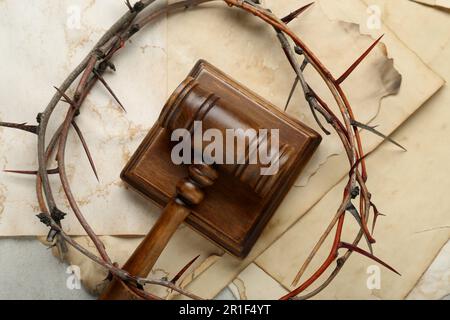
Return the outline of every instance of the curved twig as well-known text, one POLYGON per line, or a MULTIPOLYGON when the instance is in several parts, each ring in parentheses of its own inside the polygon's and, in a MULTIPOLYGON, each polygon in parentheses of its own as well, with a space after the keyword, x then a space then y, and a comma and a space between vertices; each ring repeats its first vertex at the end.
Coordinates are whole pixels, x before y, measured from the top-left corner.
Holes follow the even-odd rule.
MULTIPOLYGON (((216 0, 187 0, 174 3, 152 10, 146 10, 156 0, 141 0, 132 5, 126 0, 128 10, 101 38, 90 52, 57 89, 57 91, 43 112, 38 115, 38 126, 0 122, 0 126, 15 128, 38 134, 38 160, 39 166, 36 177, 36 189, 39 206, 42 213, 38 215, 39 219, 51 229, 49 236, 58 236, 58 244, 62 245, 66 242, 89 258, 105 268, 112 274, 123 280, 132 290, 145 299, 154 299, 158 298, 139 289, 142 285, 151 284, 163 286, 193 299, 201 299, 179 287, 173 281, 146 279, 134 277, 112 263, 101 240, 87 222, 77 204, 66 173, 65 156, 67 137, 72 124, 79 135, 95 173, 96 172, 85 141, 74 120, 79 113, 84 100, 97 81, 101 81, 122 107, 122 105, 101 76, 107 68, 116 69, 110 60, 116 53, 125 46, 126 41, 148 24, 170 12, 211 2, 216 0), (58 173, 66 197, 74 214, 94 244, 99 253, 99 257, 81 246, 63 231, 61 224, 64 215, 57 207, 49 181, 48 174, 58 173), (62 97, 70 106, 64 121, 46 146, 46 137, 47 127, 54 110, 62 97), (58 172, 47 169, 49 160, 57 148, 58 172), (80 78, 72 98, 66 93, 79 76, 80 78)), ((380 214, 371 200, 371 195, 366 186, 367 173, 362 143, 358 128, 366 128, 356 121, 350 104, 340 85, 363 60, 376 45, 379 39, 340 77, 336 79, 317 57, 287 25, 293 19, 297 17, 312 4, 303 7, 280 19, 270 11, 248 0, 221 0, 231 7, 236 7, 255 16, 275 29, 283 50, 291 65, 301 86, 305 97, 318 124, 327 135, 329 131, 319 122, 318 113, 322 116, 340 138, 349 161, 349 174, 341 203, 334 216, 298 273, 294 283, 298 282, 310 263, 331 233, 335 229, 334 241, 327 258, 313 274, 297 288, 281 299, 291 299, 304 291, 319 279, 329 268, 333 262, 337 260, 337 265, 329 277, 312 292, 297 299, 309 298, 323 290, 339 272, 352 252, 360 253, 379 261, 387 267, 393 269, 373 255, 357 247, 360 240, 365 237, 370 248, 375 241, 369 231, 367 224, 371 208, 375 209, 373 227, 380 214), (336 115, 308 84, 303 74, 306 65, 310 65, 317 71, 332 94, 339 109, 341 118, 336 115), (360 229, 352 244, 344 243, 341 239, 345 216, 349 208, 360 224, 360 229), (352 200, 359 197, 359 211, 353 206, 352 200), (298 54, 304 55, 304 61, 301 65, 297 59, 298 54), (339 258, 339 249, 347 249, 345 254, 339 258)), ((190 265, 189 264, 178 273, 180 277, 190 265)))

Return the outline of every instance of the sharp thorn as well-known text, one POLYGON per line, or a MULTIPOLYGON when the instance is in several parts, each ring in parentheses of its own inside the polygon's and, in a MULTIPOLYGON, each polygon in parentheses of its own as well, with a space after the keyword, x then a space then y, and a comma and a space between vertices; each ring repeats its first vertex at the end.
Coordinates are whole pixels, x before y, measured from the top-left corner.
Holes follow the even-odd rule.
POLYGON ((377 207, 371 202, 370 205, 373 209, 374 212, 372 226, 372 234, 374 234, 374 232, 378 215, 379 214, 378 211, 377 207))
POLYGON ((133 10, 133 8, 129 0, 126 0, 125 3, 125 4, 131 12, 133 10))
POLYGON ((379 263, 395 273, 401 276, 401 274, 392 267, 390 266, 386 263, 372 254, 360 248, 348 243, 343 242, 342 241, 338 247, 343 248, 349 250, 353 252, 356 252, 369 258, 379 263))
POLYGON ((373 254, 373 248, 372 243, 376 242, 375 241, 371 236, 368 231, 366 226, 364 226, 362 220, 358 211, 350 201, 346 209, 347 212, 351 213, 359 225, 364 235, 367 244, 371 254, 373 254))
POLYGON ((362 157, 361 157, 358 159, 357 160, 352 166, 349 172, 349 177, 351 177, 356 169, 361 163, 364 160, 372 153, 368 153, 366 154, 362 157))
MULTIPOLYGON (((38 174, 38 171, 36 170, 10 170, 6 169, 2 171, 6 173, 11 173, 27 175, 34 175, 38 174)), ((59 172, 59 168, 54 168, 56 169, 48 169, 47 172, 49 174, 58 174, 59 172)))
POLYGON ((283 18, 281 20, 286 24, 290 23, 291 21, 297 17, 311 6, 315 3, 313 2, 311 3, 306 5, 292 12, 283 18))
POLYGON ((340 84, 346 80, 347 78, 356 68, 366 57, 375 47, 380 41, 383 37, 385 35, 383 35, 377 39, 358 59, 339 77, 336 81, 339 85, 340 84))
POLYGON ((373 209, 374 213, 372 225, 372 236, 374 233, 375 227, 379 217, 382 216, 386 216, 386 215, 379 212, 377 208, 373 202, 371 202, 370 205, 373 209))
POLYGON ((88 147, 83 135, 80 129, 74 120, 73 122, 72 120, 72 125, 76 132, 81 142, 85 152, 87 156, 91 167, 98 182, 99 182, 99 179, 97 171, 95 165, 88 147))
POLYGON ((126 110, 116 95, 104 79, 104 78, 95 70, 93 71, 95 75, 113 97, 119 105, 124 112, 126 113, 126 110))
POLYGON ((177 274, 170 282, 174 284, 179 280, 182 276, 193 264, 200 256, 200 254, 193 259, 184 267, 180 270, 177 274))
POLYGON ((4 122, 0 122, 0 127, 3 127, 17 129, 21 130, 35 134, 38 134, 39 132, 39 126, 33 125, 27 125, 27 123, 14 123, 4 122))
POLYGON ((299 78, 298 75, 295 79, 292 87, 287 100, 284 110, 286 112, 292 99, 294 93, 297 86, 299 82, 299 78))
POLYGON ((376 127, 372 127, 361 123, 355 120, 352 120, 351 123, 353 126, 366 130, 383 138, 383 139, 388 141, 400 148, 404 151, 406 152, 408 150, 390 137, 388 136, 387 136, 379 131, 374 128, 376 127))
POLYGON ((54 89, 67 101, 62 101, 68 103, 73 107, 74 107, 75 109, 76 105, 74 102, 65 92, 61 91, 58 87, 54 86, 54 89))

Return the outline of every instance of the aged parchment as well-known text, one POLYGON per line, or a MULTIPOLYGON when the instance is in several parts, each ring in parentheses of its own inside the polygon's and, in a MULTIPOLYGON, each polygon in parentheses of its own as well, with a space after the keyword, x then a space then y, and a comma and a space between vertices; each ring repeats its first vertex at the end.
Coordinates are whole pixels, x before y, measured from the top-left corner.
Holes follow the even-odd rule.
MULTIPOLYGON (((367 283, 376 268, 372 262, 359 256, 352 257, 340 276, 317 298, 397 299, 406 297, 422 274, 427 268, 443 244, 449 239, 450 203, 446 199, 446 192, 449 182, 444 173, 450 157, 447 146, 449 142, 448 121, 448 106, 450 102, 450 90, 446 85, 409 120, 403 124, 394 137, 408 147, 409 152, 397 156, 388 145, 384 145, 369 158, 368 166, 376 171, 369 180, 374 199, 388 216, 381 220, 375 234, 378 241, 375 247, 377 254, 394 266, 403 274, 401 278, 384 269, 380 269, 381 273, 380 289, 369 290, 367 283)), ((450 51, 449 34, 441 31, 450 29, 449 14, 430 8, 425 8, 404 0, 401 1, 373 1, 369 3, 379 5, 385 19, 384 23, 389 27, 428 64, 447 81, 450 81, 450 66, 448 59, 450 51), (415 21, 424 21, 421 34, 417 32, 415 21), (402 17, 408 16, 407 24, 402 17)), ((295 274, 317 239, 315 235, 322 231, 337 199, 341 185, 334 189, 302 219, 256 260, 256 264, 242 273, 248 278, 259 274, 257 282, 270 284, 277 280, 288 289, 295 274)), ((434 273, 440 275, 434 282, 428 280, 428 286, 419 287, 410 297, 441 298, 450 292, 450 280, 447 273, 434 273)), ((344 12, 354 5, 352 1, 344 1, 339 4, 344 12)), ((323 260, 323 254, 312 267, 323 260)), ((245 288, 248 283, 242 283, 240 287, 245 288)), ((448 259, 448 255, 442 258, 448 259)))
MULTIPOLYGON (((125 188, 119 177, 120 171, 154 122, 157 118, 166 99, 167 89, 166 22, 162 20, 142 34, 137 35, 114 60, 118 74, 108 73, 105 77, 128 111, 124 113, 102 85, 97 85, 88 97, 77 121, 89 146, 99 174, 100 182, 96 181, 82 148, 75 134, 69 135, 67 161, 69 178, 82 211, 93 228, 101 234, 144 234, 159 211, 125 188)), ((59 84, 90 50, 98 39, 125 10, 124 2, 67 0, 9 1, 0 1, 0 48, 4 61, 0 78, 0 120, 5 121, 35 123, 36 114, 44 109, 54 92, 53 86, 59 84)), ((46 227, 35 217, 38 212, 35 190, 34 177, 20 176, 1 172, 0 178, 0 236, 43 235, 47 233, 46 227)), ((37 166, 36 151, 36 137, 27 133, 0 128, 0 169, 35 170, 37 166)), ((73 214, 68 214, 62 223, 69 234, 84 234, 73 214)), ((51 178, 60 208, 69 213, 68 204, 61 201, 64 197, 57 176, 51 178)), ((67 112, 68 105, 61 102, 57 109, 58 119, 67 112)))
MULTIPOLYGON (((166 51, 167 31, 166 21, 162 19, 157 24, 134 37, 114 60, 118 74, 107 74, 106 78, 127 109, 127 114, 123 113, 105 89, 99 85, 90 94, 77 121, 88 143, 99 174, 100 182, 96 181, 76 135, 69 136, 68 172, 76 197, 86 218, 98 234, 145 234, 159 215, 160 210, 124 187, 119 178, 120 171, 157 118, 167 96, 167 55, 166 51)), ((9 1, 0 1, 0 45, 3 61, 0 82, 0 121, 34 122, 38 111, 42 111, 54 92, 53 85, 58 85, 72 69, 92 47, 95 42, 126 9, 124 3, 105 0, 89 1, 71 1, 42 0, 25 2, 9 1)), ((35 216, 38 212, 34 185, 34 178, 0 173, 0 236, 43 235, 48 232, 35 216)), ((30 134, 0 128, 0 169, 36 169, 36 137, 30 134)), ((223 254, 222 250, 183 226, 171 243, 169 259, 175 255, 181 263, 171 263, 164 268, 174 272, 198 254, 208 257, 214 254, 223 254)), ((104 237, 105 244, 114 260, 122 264, 141 239, 126 240, 104 237)), ((82 277, 94 287, 105 277, 104 272, 89 261, 80 258, 77 252, 69 251, 69 262, 82 266, 82 277)), ((62 223, 69 234, 84 234, 73 215, 68 214, 62 223)), ((69 212, 67 203, 59 202, 63 197, 58 178, 51 177, 60 208, 69 212)), ((59 119, 67 111, 67 105, 60 104, 58 112, 59 119)), ((93 248, 86 238, 77 238, 81 243, 93 248)))
POLYGON ((434 6, 441 7, 445 8, 450 9, 450 0, 409 0, 412 1, 422 3, 428 5, 434 6))
MULTIPOLYGON (((237 270, 242 269, 280 235, 309 209, 308 205, 312 199, 311 206, 321 197, 315 198, 313 193, 322 187, 321 182, 329 181, 336 175, 336 183, 347 172, 345 161, 341 155, 328 160, 311 179, 307 188, 297 188, 292 190, 272 220, 264 234, 247 260, 240 262, 230 257, 226 256, 201 275, 197 281, 190 285, 190 289, 207 296, 214 296, 219 289, 223 287, 237 275, 237 270), (216 276, 220 274, 220 279, 216 276)), ((419 97, 423 92, 418 91, 417 87, 430 89, 428 96, 432 95, 443 83, 441 79, 430 72, 420 59, 398 40, 396 36, 388 29, 373 30, 373 34, 386 33, 385 40, 389 56, 394 58, 394 64, 403 77, 402 87, 398 95, 384 99, 377 118, 371 123, 380 125, 383 131, 390 132, 396 128, 392 120, 398 118, 406 120, 413 111, 404 106, 409 105, 415 105, 417 109, 427 98, 423 100, 419 97)), ((330 17, 360 23, 363 30, 366 25, 366 8, 362 2, 355 1, 347 8, 340 7, 340 2, 326 1, 320 1, 318 7, 324 9, 330 17), (353 15, 353 20, 342 14, 346 12, 353 15)), ((376 146, 379 140, 370 135, 363 133, 367 151, 376 146)), ((388 146, 393 155, 402 155, 395 148, 388 146)), ((339 196, 335 196, 333 204, 335 208, 339 200, 339 196)), ((299 29, 303 20, 299 19, 298 23, 299 29)), ((273 261, 284 261, 289 264, 287 259, 273 261)), ((292 5, 292 9, 296 8, 297 3, 292 5)))
MULTIPOLYGON (((282 79, 274 74, 278 71, 287 74, 292 74, 271 30, 253 18, 234 10, 217 9, 215 4, 207 8, 177 16, 177 20, 162 21, 157 30, 150 34, 146 31, 139 35, 117 59, 118 74, 109 76, 108 80, 121 98, 128 111, 126 115, 120 113, 112 100, 101 87, 95 91, 86 105, 96 116, 80 117, 80 122, 99 168, 101 183, 96 183, 79 146, 74 150, 72 171, 74 190, 83 204, 82 208, 95 230, 102 234, 142 234, 146 232, 160 211, 124 188, 118 177, 121 168, 157 116, 166 96, 185 76, 197 58, 206 58, 277 105, 283 106, 293 79, 282 79), (142 107, 148 107, 148 118, 142 117, 142 107), (132 75, 137 75, 143 81, 133 81, 132 75), (161 85, 168 81, 168 85, 162 93, 161 85), (214 41, 209 33, 220 34, 214 41), (114 158, 114 162, 101 161, 114 158), (108 125, 108 121, 114 122, 115 126, 108 125)), ((206 288, 203 284, 211 274, 215 280, 208 287, 212 292, 202 292, 209 296, 225 285, 247 264, 297 220, 327 191, 345 174, 346 164, 335 140, 332 136, 324 142, 319 153, 280 209, 249 259, 242 263, 226 255, 221 257, 222 251, 185 227, 177 234, 157 267, 164 273, 174 272, 198 253, 210 258, 197 262, 202 264, 197 274, 205 270, 205 266, 214 265, 194 287, 206 288), (180 248, 183 256, 178 258, 180 248), (308 188, 301 187, 308 182, 308 188)), ((390 133, 438 89, 442 82, 393 37, 389 35, 385 38, 388 53, 403 78, 401 91, 397 96, 384 99, 380 108, 379 102, 382 97, 395 92, 398 87, 398 77, 384 57, 382 49, 375 50, 368 63, 362 66, 345 85, 359 118, 366 122, 375 117, 383 132, 390 133), (384 72, 380 74, 379 67, 385 65, 384 72), (415 86, 421 86, 422 90, 415 90, 415 86), (368 76, 372 81, 364 81, 368 76)), ((316 23, 322 13, 319 5, 293 24, 293 28, 306 39, 337 76, 370 44, 370 38, 359 36, 355 26, 339 23, 316 23), (355 56, 341 54, 351 47, 355 56), (312 37, 313 31, 322 37, 312 37)), ((46 231, 38 222, 28 218, 34 214, 30 209, 35 204, 33 186, 27 178, 5 176, 1 181, 5 202, 0 230, 3 235, 42 234, 46 231)), ((56 41, 72 59, 64 71, 40 79, 36 94, 46 93, 39 101, 38 108, 29 108, 17 119, 4 118, 10 114, 0 114, 2 120, 34 119, 35 114, 50 97, 51 89, 43 86, 62 78, 100 34, 93 33, 85 40, 86 27, 74 33, 70 29, 56 41)), ((17 134, 2 130, 2 155, 7 154, 2 167, 33 168, 35 140, 25 134, 21 141, 23 149, 9 152, 12 147, 7 142, 17 138, 17 134), (22 153, 28 150, 30 162, 18 163, 10 159, 28 159, 22 153)), ((98 24, 99 33, 111 23, 124 8, 119 5, 105 18, 104 3, 82 3, 85 14, 93 17, 101 11, 105 20, 83 20, 86 26, 98 24)), ((65 24, 67 3, 54 6, 37 2, 32 6, 42 21, 51 14, 65 17, 42 33, 54 44, 50 31, 65 24), (39 5, 50 9, 41 11, 39 5)), ((140 240, 104 237, 107 247, 117 261, 123 262, 140 240)), ((297 93, 289 111, 314 126, 301 96, 297 93)), ((301 1, 266 1, 276 13, 285 14, 301 5, 301 1)), ((62 56, 47 63, 45 52, 37 58, 31 56, 32 63, 42 69, 46 66, 56 73, 55 62, 67 63, 62 56)), ((2 86, 2 102, 11 101, 14 81, 10 80, 9 87, 2 86)), ((29 102, 28 97, 13 100, 14 117, 29 102)), ((81 234, 78 225, 69 217, 63 223, 72 234, 81 234)), ((366 147, 370 150, 380 143, 380 139, 365 134, 366 147)), ((10 9, 3 24, 18 23, 10 9)), ((86 271, 85 276, 100 279, 103 274, 86 271)), ((21 48, 26 50, 30 41, 40 41, 24 39, 21 48)), ((40 29, 33 24, 25 34, 40 29)), ((14 7, 9 0, 0 5, 14 7)), ((23 60, 31 54, 25 50, 23 60)), ((89 266, 87 261, 73 259, 89 266)), ((22 82, 24 71, 19 78, 22 82)), ((74 146, 78 145, 73 137, 74 146)))

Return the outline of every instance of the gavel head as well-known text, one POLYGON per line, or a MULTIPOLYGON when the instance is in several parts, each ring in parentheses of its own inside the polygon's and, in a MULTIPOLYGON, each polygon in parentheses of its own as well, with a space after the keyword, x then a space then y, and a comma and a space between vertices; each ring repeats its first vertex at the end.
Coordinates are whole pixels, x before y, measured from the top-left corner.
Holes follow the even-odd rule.
POLYGON ((222 171, 232 175, 253 189, 259 196, 263 197, 273 190, 288 168, 290 161, 294 161, 294 150, 287 144, 279 144, 279 130, 276 124, 279 119, 273 116, 272 122, 263 117, 253 117, 244 109, 242 104, 236 105, 226 97, 219 96, 214 93, 203 88, 201 84, 192 77, 188 77, 175 91, 169 99, 161 114, 160 120, 161 126, 168 129, 172 134, 172 140, 180 140, 181 148, 175 148, 171 158, 178 157, 187 165, 200 161, 204 163, 220 166, 222 171), (270 129, 265 126, 272 125, 270 129), (186 153, 181 155, 178 151, 186 153))
POLYGON ((244 257, 248 253, 265 226, 287 193, 302 169, 320 143, 321 137, 314 131, 278 109, 205 61, 199 61, 189 75, 169 98, 157 122, 122 172, 122 179, 134 188, 159 205, 163 207, 176 192, 176 182, 187 176, 190 164, 203 163, 212 165, 220 173, 216 183, 205 191, 205 198, 200 204, 193 207, 186 223, 236 256, 244 257))

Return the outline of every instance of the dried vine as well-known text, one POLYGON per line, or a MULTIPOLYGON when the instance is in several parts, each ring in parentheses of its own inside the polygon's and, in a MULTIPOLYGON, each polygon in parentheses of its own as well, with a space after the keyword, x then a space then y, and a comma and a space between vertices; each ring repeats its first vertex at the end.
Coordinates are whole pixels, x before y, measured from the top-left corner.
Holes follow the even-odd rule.
MULTIPOLYGON (((95 175, 97 174, 88 146, 76 121, 84 101, 92 88, 98 81, 105 86, 122 109, 125 110, 117 97, 102 77, 107 69, 116 70, 111 60, 133 35, 149 24, 171 12, 218 0, 186 0, 163 6, 153 10, 149 7, 157 0, 140 0, 133 5, 126 0, 128 10, 101 38, 92 50, 56 90, 55 94, 43 112, 37 115, 37 125, 20 124, 0 122, 0 126, 18 129, 36 134, 38 138, 38 171, 9 170, 7 172, 36 175, 36 193, 41 212, 37 217, 49 228, 48 241, 57 244, 62 255, 65 251, 68 243, 84 255, 108 270, 111 276, 118 277, 126 283, 130 289, 144 299, 161 299, 142 290, 144 284, 152 284, 166 287, 193 299, 201 298, 179 287, 176 283, 196 259, 190 262, 170 281, 159 279, 145 279, 132 276, 112 262, 101 240, 92 229, 81 211, 72 193, 70 184, 66 173, 65 156, 66 144, 69 131, 72 127, 79 137, 95 175), (61 221, 66 214, 58 209, 49 180, 50 173, 59 175, 65 195, 75 216, 97 249, 99 256, 92 253, 66 234, 62 228, 61 221), (61 100, 70 105, 63 122, 46 144, 47 125, 56 107, 61 100), (58 165, 56 169, 48 169, 49 161, 55 153, 58 165), (80 78, 71 97, 68 91, 80 78)), ((376 261, 395 272, 394 269, 373 255, 372 245, 375 241, 372 235, 377 219, 381 214, 371 200, 371 195, 366 186, 367 172, 364 153, 359 130, 365 129, 394 142, 373 128, 358 122, 355 118, 350 104, 341 86, 345 80, 379 42, 380 38, 365 52, 337 80, 332 74, 296 34, 289 29, 288 24, 312 4, 305 6, 280 19, 269 10, 261 7, 259 1, 241 0, 221 0, 231 7, 236 7, 255 16, 273 27, 283 50, 296 75, 294 85, 290 97, 299 83, 318 124, 325 134, 331 134, 319 120, 319 114, 332 127, 341 140, 349 161, 349 178, 343 193, 343 199, 336 213, 296 276, 293 285, 299 282, 310 263, 331 233, 335 230, 333 245, 326 260, 313 274, 294 290, 280 299, 304 299, 312 297, 324 289, 337 275, 353 251, 359 253, 376 261), (308 65, 312 66, 320 75, 332 94, 340 111, 340 119, 315 92, 306 81, 303 72, 308 65), (350 213, 360 225, 360 229, 351 244, 343 242, 341 238, 346 213, 350 213), (310 293, 302 296, 298 296, 317 281, 330 268, 334 261, 336 265, 327 278, 310 293), (369 253, 358 246, 359 242, 364 237, 369 248, 369 253), (372 231, 369 231, 369 218, 372 212, 372 231), (352 203, 359 199, 359 210, 352 203), (347 251, 339 257, 340 249, 347 251), (297 59, 303 55, 302 63, 297 59)))

